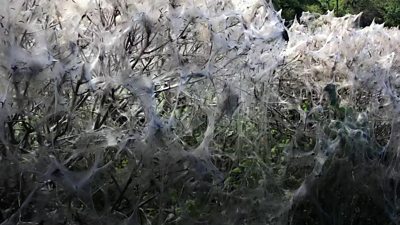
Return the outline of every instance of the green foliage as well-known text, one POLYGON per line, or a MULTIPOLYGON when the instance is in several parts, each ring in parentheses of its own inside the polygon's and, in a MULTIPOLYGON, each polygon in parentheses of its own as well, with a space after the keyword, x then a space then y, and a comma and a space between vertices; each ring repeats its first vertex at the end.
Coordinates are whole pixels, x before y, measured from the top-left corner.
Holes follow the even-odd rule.
POLYGON ((291 0, 287 1, 283 0, 274 0, 273 3, 277 9, 282 9, 282 16, 285 20, 289 21, 301 16, 302 11, 306 11, 318 13, 324 13, 329 10, 334 11, 337 16, 342 16, 348 14, 357 14, 361 12, 363 13, 360 19, 360 26, 364 27, 370 24, 374 20, 378 23, 385 23, 386 26, 396 26, 400 25, 400 1, 394 0, 381 0, 383 1, 375 0, 291 0))
POLYGON ((384 16, 385 21, 388 26, 399 26, 400 24, 400 2, 395 0, 390 0, 392 1, 388 1, 386 5, 385 4, 384 9, 386 13, 384 16))
POLYGON ((274 6, 278 9, 282 9, 282 17, 286 19, 287 21, 291 20, 296 17, 298 18, 300 17, 302 12, 304 11, 323 12, 323 8, 321 4, 318 0, 274 0, 273 2, 274 6))

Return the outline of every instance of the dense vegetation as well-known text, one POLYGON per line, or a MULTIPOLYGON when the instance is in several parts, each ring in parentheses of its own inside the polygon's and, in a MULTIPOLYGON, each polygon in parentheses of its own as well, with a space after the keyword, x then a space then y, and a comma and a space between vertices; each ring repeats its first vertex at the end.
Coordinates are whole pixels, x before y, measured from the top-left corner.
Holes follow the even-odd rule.
POLYGON ((306 11, 323 14, 330 10, 334 10, 337 16, 343 16, 347 14, 357 14, 362 12, 362 16, 360 18, 360 25, 363 27, 369 25, 375 19, 376 23, 381 23, 385 22, 385 25, 390 26, 400 26, 400 1, 396 0, 272 0, 272 1, 277 9, 282 9, 282 17, 289 21, 293 20, 295 16, 300 17, 303 11, 306 11))
POLYGON ((151 0, 106 0, 92 1, 4 0, 0 9, 0 221, 1 225, 122 224, 128 225, 173 224, 249 225, 268 224, 379 225, 400 224, 400 55, 400 31, 374 23, 363 28, 358 27, 359 15, 336 16, 330 12, 326 14, 304 13, 287 28, 280 16, 266 1, 212 0, 181 1, 151 0))

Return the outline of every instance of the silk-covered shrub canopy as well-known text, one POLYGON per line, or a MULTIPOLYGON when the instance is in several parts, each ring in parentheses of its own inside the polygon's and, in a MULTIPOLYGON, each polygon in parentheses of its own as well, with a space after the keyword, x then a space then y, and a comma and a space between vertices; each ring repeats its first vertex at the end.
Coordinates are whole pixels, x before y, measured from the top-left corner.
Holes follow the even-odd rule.
POLYGON ((60 0, 1 0, 0 15, 0 221, 2 225, 114 224, 137 225, 175 224, 246 225, 268 224, 385 225, 400 223, 400 55, 400 31, 396 28, 388 28, 375 23, 363 28, 358 27, 359 15, 334 16, 333 11, 324 15, 305 13, 289 27, 285 27, 280 15, 268 2, 255 0, 60 0))

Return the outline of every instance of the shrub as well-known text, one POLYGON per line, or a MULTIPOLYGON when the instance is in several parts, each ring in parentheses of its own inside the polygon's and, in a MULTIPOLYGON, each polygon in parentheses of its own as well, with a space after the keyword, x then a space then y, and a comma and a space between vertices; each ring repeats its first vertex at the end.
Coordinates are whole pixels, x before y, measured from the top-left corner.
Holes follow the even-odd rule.
POLYGON ((374 24, 361 29, 354 24, 358 16, 349 15, 337 18, 331 13, 324 15, 306 13, 288 29, 284 27, 283 21, 269 4, 256 1, 143 1, 66 1, 59 4, 43 0, 7 1, 0 11, 0 98, 0 168, 0 217, 4 224, 322 224, 399 224, 398 209, 399 84, 399 31, 374 24))

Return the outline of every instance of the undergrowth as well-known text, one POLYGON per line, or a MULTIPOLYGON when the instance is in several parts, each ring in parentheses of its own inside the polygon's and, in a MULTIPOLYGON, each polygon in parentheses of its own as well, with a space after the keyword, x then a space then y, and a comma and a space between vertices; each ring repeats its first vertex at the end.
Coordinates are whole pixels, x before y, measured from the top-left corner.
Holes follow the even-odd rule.
POLYGON ((325 15, 305 13, 287 29, 279 14, 265 1, 171 1, 87 0, 77 1, 3 0, 0 10, 0 220, 4 224, 219 224, 372 224, 399 224, 399 174, 400 109, 398 92, 400 87, 399 30, 374 23, 364 28, 356 27, 359 14, 336 18, 331 11, 325 15))

